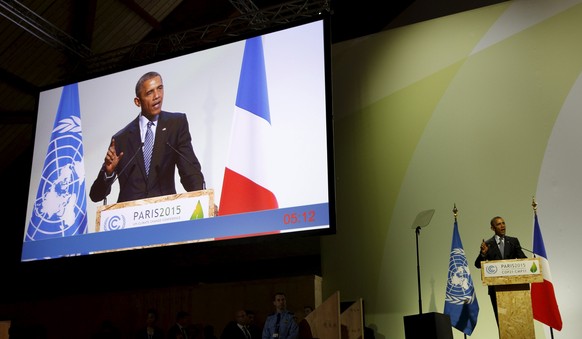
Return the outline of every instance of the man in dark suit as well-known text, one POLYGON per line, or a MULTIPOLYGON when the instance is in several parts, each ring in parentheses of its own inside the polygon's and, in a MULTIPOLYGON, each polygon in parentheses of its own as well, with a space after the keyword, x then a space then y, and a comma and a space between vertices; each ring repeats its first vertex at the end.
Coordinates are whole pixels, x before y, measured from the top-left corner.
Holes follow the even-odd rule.
POLYGON ((245 310, 240 309, 235 312, 235 319, 229 322, 225 327, 220 335, 220 339, 261 339, 252 336, 248 328, 248 318, 245 310))
POLYGON ((119 181, 120 190, 117 202, 121 202, 172 194, 176 194, 175 179, 175 171, 177 167, 182 185, 186 191, 194 191, 204 189, 204 178, 201 170, 201 166, 193 150, 187 118, 184 113, 174 113, 162 111, 164 89, 161 75, 155 72, 148 72, 141 77, 136 85, 134 103, 142 110, 137 117, 112 137, 104 162, 97 177, 91 186, 90 197, 94 202, 104 200, 110 192, 113 182, 119 181), (152 134, 153 146, 148 148, 148 136, 152 134))
POLYGON ((255 338, 260 339, 262 336, 262 324, 260 324, 257 318, 256 314, 254 310, 246 309, 248 310, 245 310, 247 317, 248 324, 247 327, 251 335, 251 338, 255 338))
POLYGON ((188 312, 181 310, 176 315, 175 319, 175 323, 168 329, 167 334, 167 339, 190 339, 191 336, 189 332, 190 321, 191 321, 190 315, 188 312))
POLYGON ((135 339, 164 339, 165 337, 163 331, 157 324, 158 318, 158 312, 154 309, 148 309, 147 313, 145 326, 140 328, 136 333, 135 339))
MULTIPOLYGON (((506 236, 506 224, 503 218, 499 216, 497 216, 491 219, 490 223, 491 229, 495 232, 494 236, 489 239, 482 241, 479 254, 475 261, 475 266, 480 269, 482 261, 497 260, 509 259, 526 258, 526 256, 523 252, 518 238, 514 237, 506 236), (503 247, 503 253, 501 250, 503 247)), ((494 286, 488 286, 488 290, 497 323, 498 323, 498 316, 496 294, 494 286)))

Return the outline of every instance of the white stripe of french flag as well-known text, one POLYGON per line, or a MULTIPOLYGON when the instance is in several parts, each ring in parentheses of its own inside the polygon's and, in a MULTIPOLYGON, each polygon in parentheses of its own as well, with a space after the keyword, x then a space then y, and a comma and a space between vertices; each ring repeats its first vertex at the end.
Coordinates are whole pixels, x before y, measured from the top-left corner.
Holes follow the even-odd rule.
POLYGON ((237 95, 230 141, 229 152, 225 169, 219 209, 219 215, 225 215, 278 208, 278 203, 275 195, 269 188, 269 182, 268 163, 271 159, 268 155, 269 146, 272 141, 272 132, 262 40, 260 36, 246 40, 237 95))

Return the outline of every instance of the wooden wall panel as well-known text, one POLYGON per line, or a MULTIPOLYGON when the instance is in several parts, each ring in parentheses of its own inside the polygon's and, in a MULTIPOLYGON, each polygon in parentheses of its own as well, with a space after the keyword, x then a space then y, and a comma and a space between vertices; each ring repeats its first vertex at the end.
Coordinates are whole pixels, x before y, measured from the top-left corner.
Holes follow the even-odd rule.
POLYGON ((215 327, 215 333, 218 337, 226 323, 233 319, 234 310, 241 308, 254 310, 260 323, 273 311, 272 297, 275 292, 284 292, 287 297, 288 310, 302 315, 304 305, 316 305, 321 299, 321 276, 306 276, 214 284, 203 284, 192 286, 178 286, 154 289, 148 289, 55 297, 33 301, 4 304, 0 303, 0 321, 9 320, 16 327, 40 331, 46 334, 39 338, 54 339, 68 339, 91 338, 105 320, 111 321, 120 331, 123 339, 133 339, 134 332, 145 323, 146 310, 153 307, 159 311, 159 325, 166 330, 174 323, 175 314, 181 309, 191 313, 192 323, 200 326, 211 325, 215 327))
POLYGON ((300 338, 303 339, 313 338, 330 339, 341 339, 340 306, 340 293, 337 291, 309 314, 304 319, 307 326, 300 322, 300 338))
POLYGON ((341 324, 341 339, 362 339, 364 336, 363 309, 363 300, 360 298, 349 307, 342 312, 340 316, 341 324))

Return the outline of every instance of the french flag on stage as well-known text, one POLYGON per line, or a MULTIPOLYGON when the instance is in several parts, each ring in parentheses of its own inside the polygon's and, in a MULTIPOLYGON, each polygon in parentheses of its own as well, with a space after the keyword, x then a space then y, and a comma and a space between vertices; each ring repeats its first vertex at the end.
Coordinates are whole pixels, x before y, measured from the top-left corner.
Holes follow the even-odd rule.
POLYGON ((534 224, 533 247, 533 251, 540 260, 542 268, 543 282, 535 283, 531 283, 531 293, 533 318, 557 330, 562 330, 562 320, 555 296, 548 259, 545 248, 540 227, 538 221, 537 214, 534 214, 534 224))
POLYGON ((228 156, 223 181, 219 210, 220 215, 226 215, 279 208, 276 196, 269 186, 269 178, 272 173, 268 173, 268 162, 272 161, 268 154, 272 139, 271 135, 272 131, 262 39, 260 36, 246 40, 237 94, 228 156))

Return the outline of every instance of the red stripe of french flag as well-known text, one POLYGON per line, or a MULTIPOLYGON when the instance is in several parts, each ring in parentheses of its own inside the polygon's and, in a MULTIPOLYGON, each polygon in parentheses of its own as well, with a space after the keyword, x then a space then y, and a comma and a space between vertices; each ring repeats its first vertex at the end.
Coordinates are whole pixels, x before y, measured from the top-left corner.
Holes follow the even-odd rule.
POLYGON ((225 215, 278 208, 278 203, 275 195, 269 188, 269 182, 270 174, 267 166, 270 159, 269 154, 269 147, 273 140, 271 136, 272 132, 262 40, 260 36, 246 40, 240 75, 227 162, 225 170, 219 208, 220 215, 225 215))

